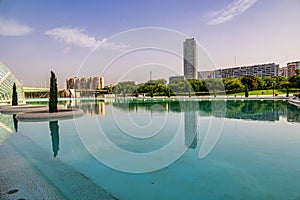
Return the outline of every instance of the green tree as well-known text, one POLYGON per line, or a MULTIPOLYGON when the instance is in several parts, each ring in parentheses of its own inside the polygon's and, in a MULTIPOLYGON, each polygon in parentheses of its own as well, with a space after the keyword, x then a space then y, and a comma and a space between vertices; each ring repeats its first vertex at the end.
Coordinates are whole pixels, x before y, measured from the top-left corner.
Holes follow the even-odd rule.
POLYGON ((295 76, 297 75, 290 77, 288 80, 290 84, 290 87, 296 88, 300 88, 300 76, 295 76))
POLYGON ((170 88, 168 87, 166 87, 166 96, 169 97, 171 96, 170 92, 170 88))
POLYGON ((53 71, 51 71, 50 83, 50 87, 49 104, 49 111, 50 113, 57 112, 57 104, 58 100, 57 91, 57 80, 55 75, 53 71))
POLYGON ((138 97, 139 93, 138 94, 138 89, 136 87, 135 92, 135 97, 138 97))
POLYGON ((256 76, 258 84, 257 90, 258 89, 264 89, 264 85, 266 83, 262 80, 264 79, 258 76, 256 76))
POLYGON ((245 97, 248 97, 249 96, 248 91, 248 85, 246 83, 245 88, 245 97))
POLYGON ((196 79, 191 79, 187 81, 189 82, 187 83, 189 83, 191 87, 194 92, 199 92, 200 90, 201 85, 201 81, 196 79))
POLYGON ((258 87, 258 80, 257 76, 253 75, 248 75, 244 76, 241 80, 241 81, 245 86, 247 85, 249 86, 247 86, 250 91, 253 90, 257 89, 258 87))
POLYGON ((122 93, 123 96, 126 96, 126 94, 130 94, 130 95, 134 94, 134 90, 135 91, 137 86, 136 85, 134 81, 123 81, 125 82, 120 82, 113 88, 113 92, 114 94, 118 94, 122 93))
POLYGON ((273 81, 275 84, 276 88, 277 88, 281 89, 286 88, 286 82, 289 80, 285 77, 281 76, 275 76, 274 78, 273 76, 273 81))
POLYGON ((152 99, 153 95, 153 87, 151 85, 150 90, 150 96, 152 99))
POLYGON ((224 85, 222 79, 206 79, 205 82, 208 89, 211 94, 212 91, 215 96, 217 92, 224 92, 222 91, 226 92, 225 91, 224 85))
POLYGON ((160 78, 160 79, 148 81, 148 83, 151 82, 153 84, 159 84, 166 85, 167 82, 168 81, 162 78, 160 78))
POLYGON ((264 85, 263 89, 270 89, 271 88, 273 83, 273 79, 271 77, 267 76, 265 77, 263 77, 262 80, 264 81, 264 85))
POLYGON ((225 90, 228 92, 233 92, 235 93, 239 91, 243 91, 244 89, 244 87, 242 83, 239 79, 235 78, 226 78, 224 79, 223 79, 225 90))
POLYGON ((186 80, 178 79, 177 80, 173 81, 175 82, 169 83, 169 87, 172 92, 175 93, 182 93, 186 92, 186 82, 187 82, 186 80))
POLYGON ((295 72, 297 76, 300 76, 300 69, 296 69, 295 72))
POLYGON ((12 104, 13 106, 18 105, 18 96, 15 82, 13 85, 13 87, 12 100, 12 104))
POLYGON ((208 92, 208 88, 206 83, 205 80, 201 80, 200 82, 199 80, 199 91, 202 92, 208 92))

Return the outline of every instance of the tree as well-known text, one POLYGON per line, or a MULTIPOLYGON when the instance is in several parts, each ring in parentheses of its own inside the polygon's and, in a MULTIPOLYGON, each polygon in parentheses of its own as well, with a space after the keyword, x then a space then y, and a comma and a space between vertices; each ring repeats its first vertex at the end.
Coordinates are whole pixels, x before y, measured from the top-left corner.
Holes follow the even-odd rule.
POLYGON ((267 76, 265 77, 262 78, 262 79, 264 83, 264 88, 262 89, 270 89, 272 87, 273 79, 271 77, 267 76))
POLYGON ((244 89, 244 87, 240 80, 236 78, 227 78, 223 79, 223 80, 225 88, 226 91, 229 92, 233 92, 235 93, 239 91, 243 91, 244 89))
POLYGON ((277 88, 281 89, 286 88, 286 86, 287 78, 282 76, 276 76, 274 77, 273 78, 273 79, 277 88))
POLYGON ((153 95, 153 87, 151 85, 150 90, 150 96, 152 99, 153 95))
POLYGON ((12 100, 12 104, 13 106, 18 105, 18 97, 16 88, 16 84, 14 82, 13 87, 12 100))
POLYGON ((139 93, 138 95, 138 89, 136 88, 134 92, 135 93, 135 97, 138 97, 139 93))
POLYGON ((192 87, 192 91, 195 92, 199 92, 200 90, 201 83, 200 80, 194 79, 189 79, 191 80, 187 80, 191 87, 192 87))
POLYGON ((248 91, 248 85, 246 83, 245 88, 245 97, 248 97, 249 96, 248 91))
POLYGON ((225 92, 224 84, 223 83, 222 79, 206 79, 205 82, 208 89, 211 94, 212 91, 215 97, 216 93, 217 92, 225 92))
POLYGON ((300 76, 300 69, 296 69, 295 72, 297 76, 300 76))
POLYGON ((256 76, 258 84, 257 90, 258 89, 264 89, 264 83, 263 78, 262 78, 258 76, 256 76))
POLYGON ((300 88, 300 76, 295 76, 297 75, 293 76, 289 78, 290 86, 291 87, 296 88, 300 88))
POLYGON ((57 91, 57 82, 56 77, 53 71, 51 71, 50 84, 50 88, 49 105, 49 111, 50 113, 57 112, 57 104, 58 100, 57 91))
POLYGON ((136 85, 134 81, 123 81, 125 82, 120 82, 114 87, 113 92, 114 94, 118 94, 122 93, 122 94, 125 98, 126 94, 130 94, 130 95, 134 94, 134 90, 135 91, 137 86, 136 85))
POLYGON ((286 97, 289 97, 289 89, 287 85, 286 90, 286 97))
POLYGON ((247 86, 250 91, 253 90, 257 89, 258 85, 258 80, 257 76, 253 75, 248 75, 244 76, 241 80, 241 82, 245 85, 249 85, 247 86))
POLYGON ((168 85, 170 89, 173 93, 182 93, 186 92, 186 84, 187 86, 186 82, 187 82, 186 80, 178 79, 174 81, 168 85))
POLYGON ((168 86, 166 89, 166 96, 169 97, 171 96, 170 92, 170 88, 168 86))
POLYGON ((160 79, 148 81, 148 83, 157 84, 167 85, 166 84, 167 82, 168 81, 162 78, 160 78, 160 79))

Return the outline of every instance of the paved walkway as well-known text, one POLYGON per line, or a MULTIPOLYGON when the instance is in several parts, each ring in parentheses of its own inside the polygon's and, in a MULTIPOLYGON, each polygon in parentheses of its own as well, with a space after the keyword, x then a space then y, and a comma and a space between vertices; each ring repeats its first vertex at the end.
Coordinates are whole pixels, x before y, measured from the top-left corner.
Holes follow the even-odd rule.
POLYGON ((0 199, 14 200, 45 199, 43 200, 86 199, 116 199, 100 187, 93 183, 89 178, 78 172, 70 166, 63 163, 58 159, 52 157, 52 155, 39 147, 33 142, 30 139, 19 133, 15 133, 4 143, 0 144, 0 199))

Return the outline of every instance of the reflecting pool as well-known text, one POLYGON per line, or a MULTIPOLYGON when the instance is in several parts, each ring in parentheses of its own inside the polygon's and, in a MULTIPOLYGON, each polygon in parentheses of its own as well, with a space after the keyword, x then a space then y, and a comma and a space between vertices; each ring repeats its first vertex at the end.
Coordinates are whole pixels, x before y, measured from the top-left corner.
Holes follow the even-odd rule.
MULTIPOLYGON (((85 114, 82 118, 45 122, 17 122, 13 115, 0 114, 0 125, 1 141, 13 134, 20 134, 27 138, 37 151, 44 151, 48 152, 46 159, 52 159, 70 166, 101 187, 119 199, 300 199, 299 185, 300 175, 300 109, 284 101, 262 100, 146 100, 121 100, 110 102, 105 102, 90 100, 68 100, 59 102, 67 107, 76 107, 84 110, 85 114)), ((47 171, 42 171, 47 178, 47 171)))

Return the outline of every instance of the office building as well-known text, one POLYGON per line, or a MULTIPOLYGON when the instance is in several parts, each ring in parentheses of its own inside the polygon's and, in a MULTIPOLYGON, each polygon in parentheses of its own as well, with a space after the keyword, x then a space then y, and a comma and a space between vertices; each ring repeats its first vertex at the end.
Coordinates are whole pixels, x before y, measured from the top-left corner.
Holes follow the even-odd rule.
POLYGON ((299 69, 300 69, 300 61, 295 61, 297 62, 291 62, 287 63, 287 65, 288 77, 292 77, 292 76, 296 75, 296 70, 299 69))
POLYGON ((271 77, 278 76, 279 74, 279 65, 274 63, 270 63, 268 64, 263 64, 250 66, 246 66, 230 68, 221 69, 215 70, 215 77, 213 78, 226 78, 230 77, 235 78, 239 78, 248 75, 255 75, 260 77, 264 77, 268 76, 271 77))
POLYGON ((198 79, 200 80, 204 80, 210 78, 214 78, 214 71, 198 71, 198 79))
POLYGON ((98 76, 96 77, 89 77, 77 78, 79 77, 70 78, 66 79, 67 88, 68 90, 73 89, 81 89, 93 90, 100 89, 104 87, 104 79, 102 76, 98 76))
POLYGON ((279 76, 282 76, 287 78, 288 76, 288 68, 286 67, 281 67, 279 70, 279 76))
POLYGON ((197 43, 195 39, 193 38, 188 38, 190 39, 186 39, 183 44, 184 58, 184 76, 186 80, 191 79, 197 79, 198 71, 198 58, 197 43))

